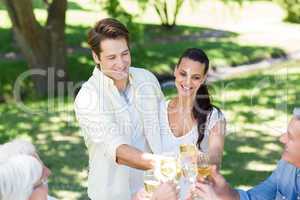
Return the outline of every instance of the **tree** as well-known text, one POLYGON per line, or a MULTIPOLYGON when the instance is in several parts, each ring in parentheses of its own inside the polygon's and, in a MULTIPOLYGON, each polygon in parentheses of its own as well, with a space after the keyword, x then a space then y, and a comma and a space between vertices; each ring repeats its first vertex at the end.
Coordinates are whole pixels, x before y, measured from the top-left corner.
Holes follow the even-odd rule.
MULTIPOLYGON (((136 0, 143 11, 146 7, 148 3, 155 7, 154 8, 160 19, 161 23, 162 26, 168 28, 172 28, 176 26, 177 18, 181 7, 182 7, 184 0, 172 0, 174 1, 168 0, 136 0)), ((138 16, 133 16, 124 9, 121 5, 119 0, 94 0, 100 2, 103 8, 107 11, 110 16, 118 19, 124 23, 127 24, 131 22, 133 18, 138 16)))
POLYGON ((286 10, 287 14, 285 20, 291 22, 296 23, 300 23, 300 0, 275 0, 286 10))
POLYGON ((184 0, 176 0, 175 3, 174 7, 172 9, 172 4, 174 4, 174 2, 167 0, 154 0, 153 3, 154 7, 156 11, 159 16, 162 26, 163 26, 170 29, 176 26, 177 18, 178 15, 181 7, 182 7, 184 0))
POLYGON ((66 57, 65 30, 65 15, 67 7, 67 0, 43 0, 46 5, 48 14, 46 24, 42 25, 38 22, 34 14, 32 0, 3 0, 12 23, 16 40, 29 66, 34 72, 32 75, 32 79, 38 95, 43 96, 47 94, 54 94, 57 89, 57 84, 67 81, 66 68, 66 57), (52 76, 53 80, 49 79, 49 69, 54 69, 52 76), (56 75, 60 72, 60 76, 56 75))
MULTIPOLYGON (((144 32, 143 26, 141 24, 135 23, 134 19, 138 17, 138 13, 137 15, 133 15, 124 9, 121 4, 119 0, 93 0, 96 2, 100 3, 102 8, 106 11, 109 16, 118 20, 125 24, 128 29, 130 33, 130 38, 134 38, 135 44, 136 45, 138 45, 143 42, 144 32)), ((144 9, 143 5, 144 6, 147 0, 138 0, 141 9, 144 9)))
MULTIPOLYGON (((171 29, 176 26, 178 14, 179 14, 180 10, 181 9, 184 2, 184 0, 172 0, 174 1, 169 0, 147 0, 149 1, 153 3, 155 10, 159 17, 161 22, 161 25, 169 29, 171 29)), ((243 4, 243 0, 221 0, 222 2, 227 3, 233 2, 238 3, 241 5, 243 4)), ((190 4, 197 3, 198 3, 202 0, 189 0, 190 4)), ((146 0, 140 0, 138 1, 143 3, 144 5, 146 0)))

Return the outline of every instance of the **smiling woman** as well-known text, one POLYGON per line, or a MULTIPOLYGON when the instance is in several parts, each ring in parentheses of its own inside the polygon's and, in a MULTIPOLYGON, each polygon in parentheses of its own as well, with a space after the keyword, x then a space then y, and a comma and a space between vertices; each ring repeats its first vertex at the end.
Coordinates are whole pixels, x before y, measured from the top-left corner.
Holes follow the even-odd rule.
MULTIPOLYGON (((220 165, 222 158, 224 144, 225 126, 225 118, 221 111, 211 103, 208 89, 205 83, 208 70, 209 70, 209 60, 204 51, 198 48, 190 48, 185 51, 179 60, 174 73, 177 92, 177 96, 168 102, 162 101, 160 112, 160 121, 162 144, 163 152, 175 152, 179 153, 179 146, 182 144, 190 144, 197 145, 198 149, 209 154, 211 162, 217 165, 220 165)), ((181 181, 180 186, 182 188, 181 193, 181 198, 185 199, 188 186, 185 181, 181 181)))

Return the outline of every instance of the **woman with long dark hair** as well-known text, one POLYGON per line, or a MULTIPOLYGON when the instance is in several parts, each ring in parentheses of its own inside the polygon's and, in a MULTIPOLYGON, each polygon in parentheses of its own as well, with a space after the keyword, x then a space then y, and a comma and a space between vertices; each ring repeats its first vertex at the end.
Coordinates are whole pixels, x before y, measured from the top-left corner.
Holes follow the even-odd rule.
MULTIPOLYGON (((195 144, 200 151, 208 153, 213 164, 220 165, 222 158, 224 143, 225 128, 226 124, 225 118, 221 111, 211 103, 211 101, 207 86, 205 83, 209 67, 209 59, 203 50, 196 48, 191 48, 186 50, 180 58, 174 72, 176 89, 177 89, 177 96, 166 102, 162 102, 160 116, 161 126, 162 148, 164 152, 175 152, 179 153, 179 148, 180 144, 195 144)), ((186 189, 181 188, 181 191, 186 189)))

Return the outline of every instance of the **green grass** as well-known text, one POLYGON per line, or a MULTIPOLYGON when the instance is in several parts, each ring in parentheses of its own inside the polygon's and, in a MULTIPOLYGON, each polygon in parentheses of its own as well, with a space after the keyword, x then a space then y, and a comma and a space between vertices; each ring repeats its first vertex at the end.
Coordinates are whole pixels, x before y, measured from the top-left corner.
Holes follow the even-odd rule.
POLYGON ((77 124, 74 117, 71 100, 66 101, 57 99, 51 99, 53 100, 45 101, 24 104, 26 105, 14 104, 0 105, 0 111, 1 115, 0 122, 0 133, 1 131, 0 142, 2 143, 18 136, 31 139, 35 144, 44 162, 52 170, 53 175, 49 182, 50 188, 50 193, 55 196, 62 197, 58 199, 86 199, 86 193, 84 187, 86 183, 87 169, 88 161, 85 147, 82 139, 79 134, 77 124))
MULTIPOLYGON (((276 162, 280 159, 281 147, 278 141, 279 131, 287 125, 287 120, 294 106, 300 106, 300 87, 294 87, 300 83, 300 62, 290 62, 279 64, 270 70, 261 71, 214 83, 209 87, 215 103, 225 112, 228 123, 228 130, 223 161, 222 172, 230 183, 235 187, 250 187, 257 184, 266 178, 276 166, 276 162)), ((88 159, 86 149, 73 113, 72 98, 59 98, 33 102, 29 100, 23 104, 0 104, 0 143, 6 142, 17 137, 29 138, 36 145, 43 160, 51 169, 53 173, 50 179, 50 193, 60 199, 86 199, 87 171, 88 159)), ((174 95, 174 90, 170 89, 165 93, 169 96, 174 95)))
POLYGON ((0 31, 0 41, 1 45, 0 49, 0 53, 5 53, 13 51, 17 51, 17 49, 15 45, 10 42, 7 41, 13 41, 12 34, 12 30, 7 28, 2 28, 1 26, 0 31))
POLYGON ((216 104, 220 106, 227 114, 230 134, 226 138, 223 172, 228 181, 234 186, 243 186, 247 187, 255 185, 266 178, 274 168, 276 163, 280 158, 281 150, 281 146, 278 141, 278 137, 285 129, 292 110, 296 106, 300 107, 300 87, 294 87, 300 83, 300 74, 299 61, 286 64, 280 64, 269 70, 257 72, 250 75, 242 76, 228 80, 216 83, 213 87, 215 94, 216 104))

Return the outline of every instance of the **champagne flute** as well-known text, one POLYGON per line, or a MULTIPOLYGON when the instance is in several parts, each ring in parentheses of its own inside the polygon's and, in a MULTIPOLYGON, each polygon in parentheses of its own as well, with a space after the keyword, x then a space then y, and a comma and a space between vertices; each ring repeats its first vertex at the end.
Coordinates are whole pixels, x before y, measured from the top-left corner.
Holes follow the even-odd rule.
POLYGON ((160 183, 160 182, 156 177, 153 169, 148 170, 144 171, 144 188, 147 193, 151 196, 155 190, 159 187, 160 183))
POLYGON ((195 145, 193 144, 181 144, 180 147, 180 154, 182 169, 183 176, 192 184, 194 184, 196 180, 197 174, 197 167, 196 156, 197 150, 195 145))
POLYGON ((177 183, 179 182, 182 175, 182 168, 181 159, 180 161, 179 156, 176 161, 176 175, 175 179, 177 183))
POLYGON ((175 154, 173 153, 167 152, 162 154, 162 157, 160 161, 159 170, 159 178, 164 182, 171 181, 169 180, 173 181, 175 180, 178 172, 177 169, 178 164, 177 163, 177 159, 175 154))
POLYGON ((191 183, 189 184, 194 184, 196 182, 197 174, 197 163, 193 162, 192 161, 190 158, 182 158, 182 173, 185 178, 191 183))
POLYGON ((208 153, 206 153, 200 152, 197 157, 198 174, 198 176, 205 178, 203 179, 208 179, 209 176, 211 176, 211 166, 209 157, 208 153))
MULTIPOLYGON (((191 186, 194 186, 196 182, 198 173, 197 163, 197 159, 198 151, 195 145, 193 144, 181 144, 180 147, 180 152, 182 167, 182 171, 184 176, 188 181, 191 186)), ((192 199, 195 200, 200 200, 196 195, 192 193, 192 199)))
POLYGON ((197 149, 195 145, 193 144, 180 144, 179 148, 180 150, 180 155, 183 156, 192 156, 196 155, 197 151, 197 149))
MULTIPOLYGON (((207 180, 208 178, 211 174, 211 167, 210 162, 209 155, 208 153, 200 152, 200 150, 197 154, 197 174, 196 178, 198 176, 202 177, 207 180)), ((193 193, 192 194, 192 199, 195 200, 202 200, 193 193)), ((194 180, 196 181, 196 179, 194 180)))

